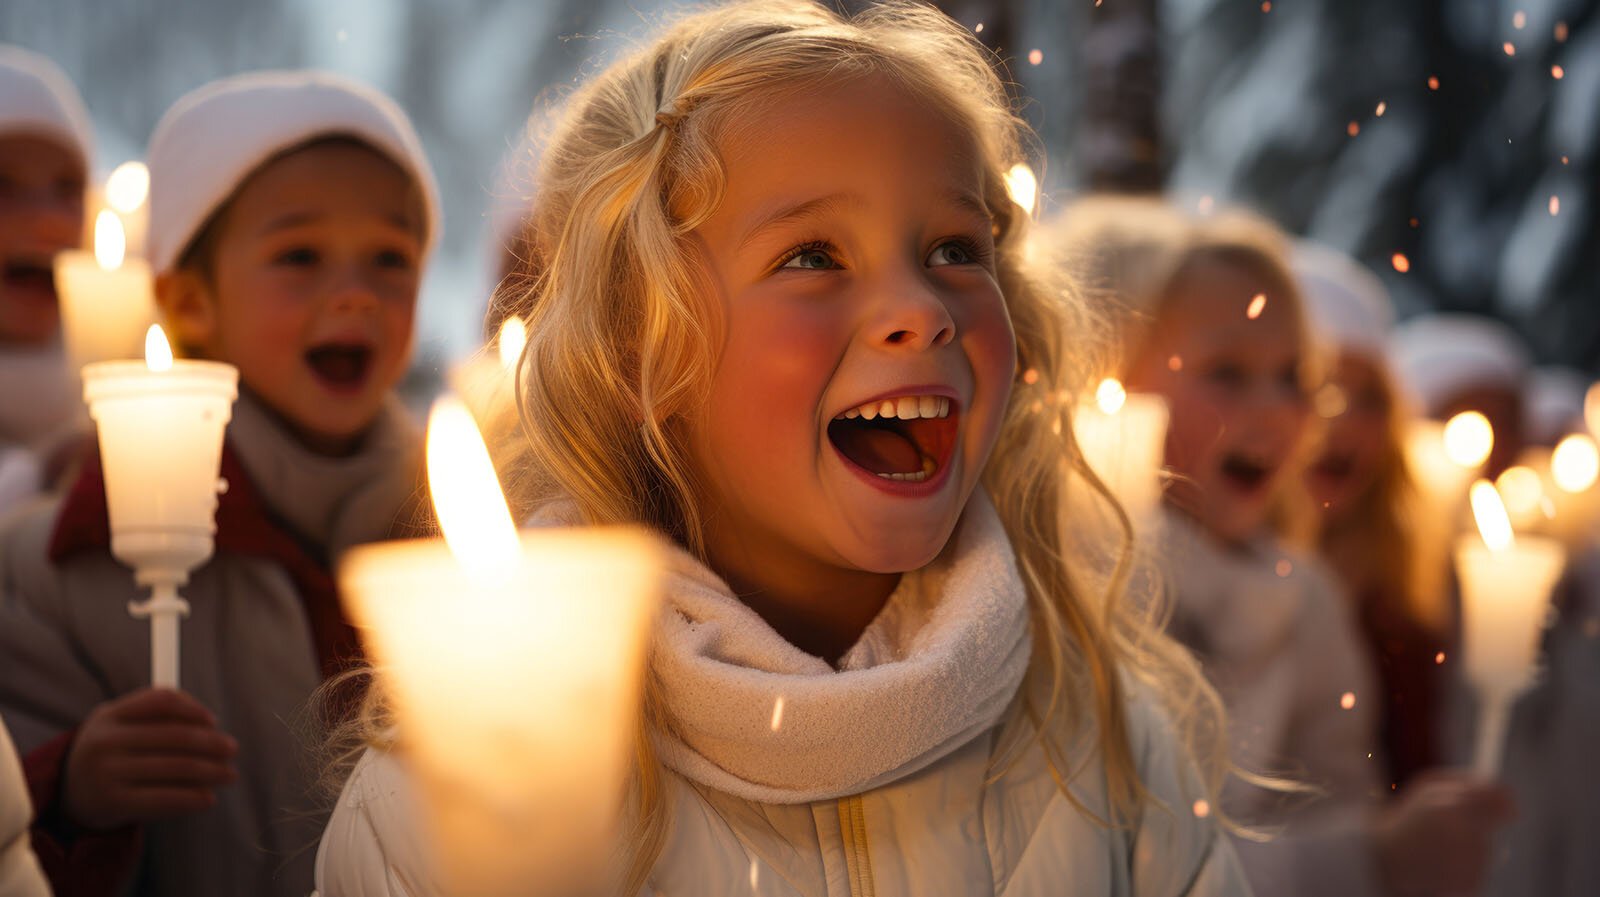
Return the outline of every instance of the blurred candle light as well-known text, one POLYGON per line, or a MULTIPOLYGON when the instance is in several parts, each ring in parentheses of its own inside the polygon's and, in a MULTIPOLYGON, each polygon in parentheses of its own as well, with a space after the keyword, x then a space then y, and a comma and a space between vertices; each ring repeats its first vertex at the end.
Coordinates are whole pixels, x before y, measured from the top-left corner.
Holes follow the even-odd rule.
POLYGON ((1474 772, 1486 778, 1497 776, 1511 704, 1531 683, 1541 627, 1547 616, 1550 595, 1565 563, 1565 552, 1555 540, 1537 536, 1516 537, 1495 486, 1481 479, 1471 487, 1471 503, 1479 534, 1463 536, 1456 548, 1456 562, 1461 584, 1466 677, 1477 691, 1480 710, 1474 760, 1474 772))
POLYGON ((362 546, 349 552, 340 564, 341 593, 363 634, 395 713, 399 755, 420 787, 424 827, 445 892, 492 897, 533 894, 582 895, 602 893, 637 721, 647 631, 656 601, 663 555, 655 540, 639 530, 623 528, 553 528, 516 532, 469 411, 456 399, 437 401, 429 422, 427 467, 443 538, 362 546))
POLYGON ((1038 185, 1036 176, 1031 167, 1024 163, 1017 163, 1006 173, 1005 180, 1008 192, 1013 202, 1022 208, 1027 214, 1032 215, 1037 203, 1038 185))
POLYGON ((1584 418, 1587 427, 1594 438, 1600 439, 1600 381, 1590 385, 1586 392, 1584 406, 1584 418))
POLYGON ((1543 516, 1542 501, 1544 497, 1541 477, 1533 468, 1520 464, 1508 468, 1495 479, 1495 487, 1499 493, 1516 532, 1525 532, 1536 526, 1543 516))
POLYGON ((1073 418, 1074 434, 1087 464, 1101 479, 1136 521, 1147 519, 1153 514, 1160 500, 1168 414, 1165 404, 1158 396, 1140 394, 1128 394, 1119 380, 1107 378, 1098 384, 1093 402, 1080 405, 1073 418))
POLYGON ((133 255, 142 255, 148 230, 149 212, 147 204, 150 180, 147 167, 141 162, 134 160, 125 162, 116 167, 108 178, 104 190, 104 197, 107 207, 116 213, 125 230, 128 252, 133 255))
POLYGON ((492 457, 499 459, 514 437, 520 424, 516 407, 516 371, 528 339, 525 322, 513 314, 502 323, 493 344, 484 346, 472 356, 452 366, 446 377, 446 382, 465 404, 488 441, 492 457))
POLYGON ((104 478, 113 556, 132 569, 138 586, 151 589, 151 599, 130 605, 131 614, 151 619, 152 684, 175 689, 179 684, 179 620, 190 608, 177 592, 192 571, 212 555, 223 435, 237 391, 237 369, 225 363, 189 360, 175 361, 161 328, 152 324, 146 336, 146 361, 102 361, 83 367, 84 395, 96 427, 104 478))
POLYGON ((1551 473, 1556 486, 1564 492, 1576 495, 1589 490, 1600 476, 1600 453, 1593 438, 1584 434, 1571 434, 1560 441, 1554 449, 1551 459, 1551 473))
POLYGON ((121 219, 109 209, 101 211, 96 220, 93 252, 70 250, 57 254, 54 264, 55 280, 59 298, 64 341, 73 366, 108 360, 138 358, 143 337, 156 317, 151 272, 144 260, 126 256, 127 243, 121 219))
POLYGON ((1494 440, 1492 427, 1484 415, 1476 411, 1466 411, 1453 416, 1445 425, 1443 436, 1446 453, 1452 462, 1464 468, 1477 468, 1486 462, 1493 450, 1494 440))

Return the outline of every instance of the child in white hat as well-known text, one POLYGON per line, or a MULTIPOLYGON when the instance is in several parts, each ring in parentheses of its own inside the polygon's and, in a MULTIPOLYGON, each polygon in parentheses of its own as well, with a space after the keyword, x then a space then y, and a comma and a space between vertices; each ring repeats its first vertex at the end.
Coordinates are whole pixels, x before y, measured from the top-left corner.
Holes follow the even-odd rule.
POLYGON ((48 58, 20 47, 0 45, 0 511, 8 510, 38 492, 51 477, 52 467, 82 420, 76 382, 61 351, 59 306, 53 278, 53 260, 56 253, 82 244, 86 177, 92 158, 93 137, 84 104, 67 76, 48 58))
POLYGON ((0 712, 15 735, 40 812, 35 841, 58 890, 127 888, 147 894, 301 897, 312 889, 311 850, 323 820, 315 784, 318 764, 302 751, 322 738, 307 721, 307 699, 360 655, 359 643, 339 607, 328 564, 344 547, 388 536, 417 494, 421 440, 391 392, 407 366, 422 266, 438 230, 434 179, 410 122, 390 99, 360 84, 314 72, 248 74, 210 84, 181 99, 158 124, 148 154, 152 183, 149 249, 161 309, 176 344, 186 353, 237 365, 241 391, 227 433, 215 557, 195 572, 184 591, 194 610, 184 624, 180 692, 148 688, 148 627, 123 609, 138 594, 129 571, 110 556, 100 464, 93 457, 64 501, 21 518, 0 541, 0 712))

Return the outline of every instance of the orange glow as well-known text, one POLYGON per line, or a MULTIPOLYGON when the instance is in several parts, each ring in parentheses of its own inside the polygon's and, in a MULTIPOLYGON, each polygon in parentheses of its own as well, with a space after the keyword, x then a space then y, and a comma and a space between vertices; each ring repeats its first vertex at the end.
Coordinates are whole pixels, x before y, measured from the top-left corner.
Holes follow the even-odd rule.
POLYGON ((1246 314, 1248 319, 1255 320, 1259 318, 1265 309, 1267 302, 1267 296, 1263 293, 1258 293, 1252 299, 1247 308, 1246 314))
POLYGON ((1378 117, 1382 117, 1385 113, 1387 109, 1387 106, 1386 102, 1380 101, 1376 107, 1375 114, 1378 117))
POLYGON ((1350 137, 1354 137, 1358 135, 1360 131, 1360 127, 1359 123, 1355 121, 1351 121, 1347 126, 1347 133, 1350 137))
POLYGON ((1551 216, 1555 216, 1559 214, 1560 206, 1560 201, 1558 196, 1553 195, 1549 198, 1548 207, 1549 213, 1551 216))
POLYGON ((1510 57, 1514 57, 1516 53, 1516 49, 1513 43, 1508 41, 1503 44, 1503 50, 1506 56, 1510 57))
POLYGON ((1399 273, 1407 273, 1410 269, 1410 262, 1407 256, 1403 253, 1395 252, 1391 258, 1391 263, 1394 269, 1399 273))
POLYGON ((1559 80, 1564 79, 1564 68, 1558 64, 1551 67, 1551 74, 1554 79, 1559 80))
POLYGON ((1028 55, 1028 60, 1030 64, 1036 66, 1041 64, 1043 59, 1043 52, 1039 49, 1032 49, 1028 55))
POLYGON ((1340 702, 1340 707, 1345 710, 1352 710, 1356 705, 1356 695, 1352 692, 1347 691, 1341 695, 1340 702))
POLYGON ((1427 82, 1429 89, 1434 91, 1439 90, 1440 82, 1437 76, 1430 76, 1427 82))

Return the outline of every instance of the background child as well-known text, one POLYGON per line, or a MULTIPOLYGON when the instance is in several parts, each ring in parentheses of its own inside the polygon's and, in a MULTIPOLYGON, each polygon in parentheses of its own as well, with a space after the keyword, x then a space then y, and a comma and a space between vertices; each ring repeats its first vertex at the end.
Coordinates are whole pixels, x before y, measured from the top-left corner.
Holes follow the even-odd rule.
POLYGON ((57 252, 81 246, 85 230, 85 188, 94 145, 88 115, 73 85, 51 60, 22 48, 0 45, 0 392, 0 511, 8 510, 46 486, 65 464, 64 450, 85 423, 78 383, 62 353, 59 308, 52 263, 57 252))
MULTIPOLYGON (((1080 311, 1060 288, 1028 279, 1022 265, 1025 218, 1003 185, 1024 133, 986 56, 968 31, 925 5, 886 4, 848 21, 811 2, 738 4, 685 19, 641 53, 601 73, 576 96, 543 158, 533 228, 543 267, 531 308, 524 401, 540 481, 529 501, 562 522, 646 524, 678 543, 655 649, 622 866, 622 893, 1041 895, 1076 889, 1105 894, 1242 894, 1245 887, 1205 794, 1160 705, 1204 729, 1207 692, 1189 661, 1116 595, 1085 594, 1061 549, 1062 457, 1077 458, 1063 389, 1082 385, 1080 311)), ((323 840, 318 883, 324 895, 431 893, 429 874, 411 839, 402 769, 380 738, 352 776, 323 840)))
POLYGON ((1492 786, 1441 776, 1381 816, 1374 813, 1381 754, 1374 739, 1375 684, 1335 581, 1314 559, 1289 549, 1281 537, 1298 502, 1285 500, 1299 488, 1311 435, 1311 392, 1318 380, 1303 304, 1279 234, 1267 223, 1233 214, 1198 223, 1130 359, 1128 387, 1165 396, 1171 415, 1166 460, 1174 476, 1164 537, 1171 572, 1172 630, 1195 651, 1228 707, 1232 742, 1239 764, 1251 771, 1286 775, 1316 787, 1321 797, 1297 800, 1242 782, 1230 783, 1222 806, 1248 824, 1285 827, 1270 842, 1237 841, 1254 889, 1263 894, 1469 893, 1482 879, 1490 829, 1507 813, 1505 792, 1492 786))
POLYGON ((181 99, 159 123, 148 154, 152 177, 150 253, 159 302, 175 341, 190 354, 236 364, 242 391, 227 432, 215 557, 195 572, 184 592, 194 611, 183 625, 182 692, 149 689, 148 626, 124 611, 136 593, 130 573, 110 555, 103 485, 94 460, 62 503, 24 517, 5 537, 0 637, 0 709, 23 750, 40 817, 37 842, 58 890, 186 895, 303 895, 311 888, 311 846, 322 823, 297 721, 313 689, 359 657, 359 647, 340 611, 326 564, 343 547, 384 537, 416 489, 419 440, 390 392, 406 365, 422 262, 438 230, 432 174, 408 120, 390 100, 364 86, 323 74, 287 72, 245 75, 210 84, 181 99))
POLYGON ((1332 351, 1320 454, 1306 471, 1305 482, 1318 516, 1316 550, 1341 579, 1353 606, 1359 633, 1377 674, 1376 715, 1386 766, 1380 782, 1403 787, 1416 773, 1442 763, 1443 690, 1438 654, 1448 651, 1448 611, 1442 578, 1423 568, 1416 541, 1417 496, 1407 469, 1403 441, 1408 418, 1387 359, 1387 341, 1394 314, 1382 282, 1352 259, 1320 247, 1302 243, 1294 252, 1294 266, 1319 337, 1332 351))

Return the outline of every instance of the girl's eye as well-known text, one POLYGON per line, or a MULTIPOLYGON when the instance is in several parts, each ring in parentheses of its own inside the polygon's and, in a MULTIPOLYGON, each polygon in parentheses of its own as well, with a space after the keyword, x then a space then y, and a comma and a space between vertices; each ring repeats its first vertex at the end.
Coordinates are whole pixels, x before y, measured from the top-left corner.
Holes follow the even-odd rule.
POLYGON ((319 260, 319 254, 314 250, 309 248, 301 247, 289 249, 279 253, 273 260, 275 264, 291 266, 307 266, 316 264, 319 260))
POLYGON ((1206 379, 1217 384, 1227 386, 1237 386, 1243 384, 1246 378, 1245 370, 1237 365, 1229 363, 1220 363, 1210 368, 1206 373, 1206 379))
POLYGON ((978 259, 975 254, 964 243, 954 240, 943 242, 933 250, 927 261, 928 266, 962 265, 975 263, 978 259))
POLYGON ((412 267, 411 259, 409 254, 399 250, 387 250, 378 253, 375 260, 379 267, 394 269, 408 269, 412 267))
POLYGON ((827 249, 817 246, 799 247, 784 263, 780 268, 787 269, 824 270, 840 267, 833 256, 827 249))

